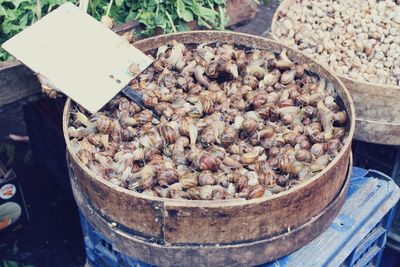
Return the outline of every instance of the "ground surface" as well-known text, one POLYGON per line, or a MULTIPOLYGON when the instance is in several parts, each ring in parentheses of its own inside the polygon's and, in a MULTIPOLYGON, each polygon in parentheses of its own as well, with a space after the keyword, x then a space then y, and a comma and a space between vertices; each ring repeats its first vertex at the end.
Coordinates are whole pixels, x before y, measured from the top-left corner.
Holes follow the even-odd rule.
MULTIPOLYGON (((31 218, 30 222, 12 232, 0 232, 0 267, 10 267, 31 265, 38 266, 83 266, 85 259, 85 255, 77 208, 72 198, 65 187, 65 169, 48 162, 52 159, 45 156, 52 146, 60 146, 57 142, 45 135, 40 137, 38 130, 35 138, 36 142, 42 142, 48 146, 44 146, 42 151, 37 149, 38 143, 32 143, 31 146, 35 152, 36 164, 57 166, 51 170, 33 164, 29 143, 16 143, 3 138, 10 133, 26 134, 26 128, 23 118, 22 108, 9 107, 0 111, 0 160, 7 161, 10 155, 14 155, 11 166, 16 172, 24 191, 31 218)), ((249 23, 234 28, 233 30, 252 34, 261 35, 269 30, 271 19, 278 4, 278 0, 273 0, 267 5, 261 5, 255 18, 249 23)), ((43 127, 39 121, 34 123, 34 127, 43 127)), ((57 113, 48 117, 58 117, 57 113)), ((61 155, 54 155, 54 159, 61 155)), ((25 111, 32 115, 30 110, 25 111)), ((53 125, 59 125, 58 121, 53 125)), ((56 128, 53 134, 57 134, 56 128)), ((57 112, 61 110, 56 108, 57 112)), ((45 130, 54 131, 49 129, 45 130)))

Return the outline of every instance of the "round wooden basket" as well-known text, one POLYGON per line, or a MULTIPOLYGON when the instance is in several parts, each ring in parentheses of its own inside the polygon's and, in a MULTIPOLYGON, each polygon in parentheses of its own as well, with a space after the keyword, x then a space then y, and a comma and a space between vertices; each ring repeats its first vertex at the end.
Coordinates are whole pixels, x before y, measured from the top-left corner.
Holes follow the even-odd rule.
MULTIPOLYGON (((400 145, 400 93, 400 86, 377 84, 359 81, 346 76, 337 74, 350 92, 353 98, 356 114, 356 125, 354 138, 365 142, 389 145, 400 145)), ((277 41, 281 40, 276 36, 277 22, 281 11, 286 10, 297 1, 295 0, 285 0, 281 2, 274 15, 271 24, 271 37, 277 41)))
MULTIPOLYGON (((251 200, 242 200, 238 199, 214 201, 167 199, 145 195, 116 186, 101 178, 96 176, 84 166, 72 151, 67 131, 72 102, 68 99, 64 109, 63 120, 64 135, 70 160, 70 165, 75 176, 80 191, 87 199, 91 207, 101 216, 110 222, 115 222, 116 227, 141 238, 163 245, 232 245, 260 241, 286 233, 302 225, 323 211, 335 198, 339 193, 344 183, 351 152, 351 141, 353 137, 355 124, 355 114, 351 96, 342 82, 331 72, 300 52, 287 48, 289 58, 298 62, 307 63, 312 71, 331 82, 336 89, 349 118, 346 127, 348 137, 341 151, 325 169, 307 181, 287 191, 274 195, 251 200)), ((148 52, 161 46, 170 43, 174 40, 188 44, 194 44, 214 42, 228 43, 261 49, 269 49, 278 53, 283 49, 283 45, 267 39, 244 34, 224 32, 198 31, 160 36, 140 41, 134 44, 140 50, 148 52)), ((272 253, 273 257, 280 257, 282 253, 272 253)), ((287 245, 289 250, 299 244, 287 245)), ((333 221, 333 215, 328 222, 333 221)))
POLYGON ((235 244, 215 245, 191 244, 179 245, 159 244, 151 240, 142 238, 126 232, 113 225, 111 221, 107 220, 92 208, 89 201, 82 192, 79 186, 78 179, 69 167, 70 177, 73 194, 80 211, 87 221, 105 238, 112 244, 113 250, 117 251, 121 254, 148 264, 159 266, 253 266, 263 264, 286 255, 302 247, 315 238, 330 225, 332 221, 337 215, 345 199, 351 175, 352 158, 349 159, 347 177, 340 191, 333 201, 318 214, 303 224, 297 227, 279 235, 261 240, 235 244))

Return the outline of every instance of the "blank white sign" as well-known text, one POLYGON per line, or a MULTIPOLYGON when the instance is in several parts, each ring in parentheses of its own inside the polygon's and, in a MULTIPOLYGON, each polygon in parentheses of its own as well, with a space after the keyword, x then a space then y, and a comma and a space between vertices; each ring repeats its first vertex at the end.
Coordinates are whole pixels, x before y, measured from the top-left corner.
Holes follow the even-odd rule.
POLYGON ((130 44, 126 40, 119 36, 71 3, 66 3, 34 24, 4 43, 2 47, 34 71, 41 74, 50 80, 60 90, 89 111, 93 113, 98 111, 134 78, 128 67, 133 63, 137 63, 141 72, 151 64, 151 59, 130 44))

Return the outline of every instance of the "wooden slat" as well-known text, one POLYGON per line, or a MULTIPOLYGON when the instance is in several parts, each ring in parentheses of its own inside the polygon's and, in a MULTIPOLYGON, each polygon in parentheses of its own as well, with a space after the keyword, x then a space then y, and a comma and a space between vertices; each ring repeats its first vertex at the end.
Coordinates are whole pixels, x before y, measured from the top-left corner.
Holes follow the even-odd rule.
POLYGON ((21 64, 17 61, 9 61, 5 62, 0 62, 0 107, 14 102, 37 93, 40 93, 40 89, 41 87, 36 77, 30 69, 21 64))

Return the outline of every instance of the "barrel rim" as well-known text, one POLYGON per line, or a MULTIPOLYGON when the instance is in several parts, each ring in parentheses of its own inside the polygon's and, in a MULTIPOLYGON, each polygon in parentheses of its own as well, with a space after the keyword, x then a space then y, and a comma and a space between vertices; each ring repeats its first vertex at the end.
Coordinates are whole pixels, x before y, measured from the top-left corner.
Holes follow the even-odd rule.
MULTIPOLYGON (((350 82, 356 84, 360 84, 360 86, 370 86, 383 88, 388 91, 395 90, 397 94, 400 90, 400 86, 393 85, 368 82, 358 80, 341 74, 337 74, 334 70, 331 71, 335 73, 335 75, 341 79, 345 80, 346 82, 350 82)), ((288 7, 295 0, 282 0, 275 12, 271 22, 271 30, 270 35, 273 37, 274 41, 280 41, 280 38, 277 37, 275 33, 276 31, 276 27, 279 15, 280 12, 288 7)), ((317 62, 325 68, 327 68, 330 70, 332 69, 324 64, 317 62)), ((400 124, 396 124, 396 125, 400 125, 400 124)))
POLYGON ((69 97, 65 104, 63 112, 63 131, 67 149, 70 156, 77 164, 90 178, 101 182, 110 188, 126 194, 130 196, 153 201, 161 202, 167 205, 170 203, 177 207, 181 206, 188 207, 227 207, 245 205, 256 204, 275 199, 281 198, 296 192, 299 189, 306 187, 322 177, 337 164, 340 159, 351 149, 351 144, 355 129, 355 111, 352 98, 347 88, 334 72, 308 56, 304 53, 279 43, 273 40, 262 37, 242 33, 218 31, 193 31, 187 32, 176 33, 153 37, 136 42, 134 45, 141 44, 162 38, 167 40, 177 36, 202 36, 211 35, 217 37, 230 37, 234 36, 250 38, 256 41, 265 42, 284 48, 294 54, 298 54, 303 58, 324 69, 331 81, 334 80, 341 87, 340 94, 343 101, 349 103, 346 107, 350 122, 346 140, 341 150, 329 164, 323 170, 306 181, 288 190, 269 196, 264 196, 259 198, 247 200, 243 199, 217 200, 197 200, 175 199, 165 198, 147 195, 138 192, 132 191, 117 185, 111 183, 103 178, 96 175, 85 166, 81 162, 75 154, 71 152, 71 144, 67 132, 71 106, 71 100, 69 97))

